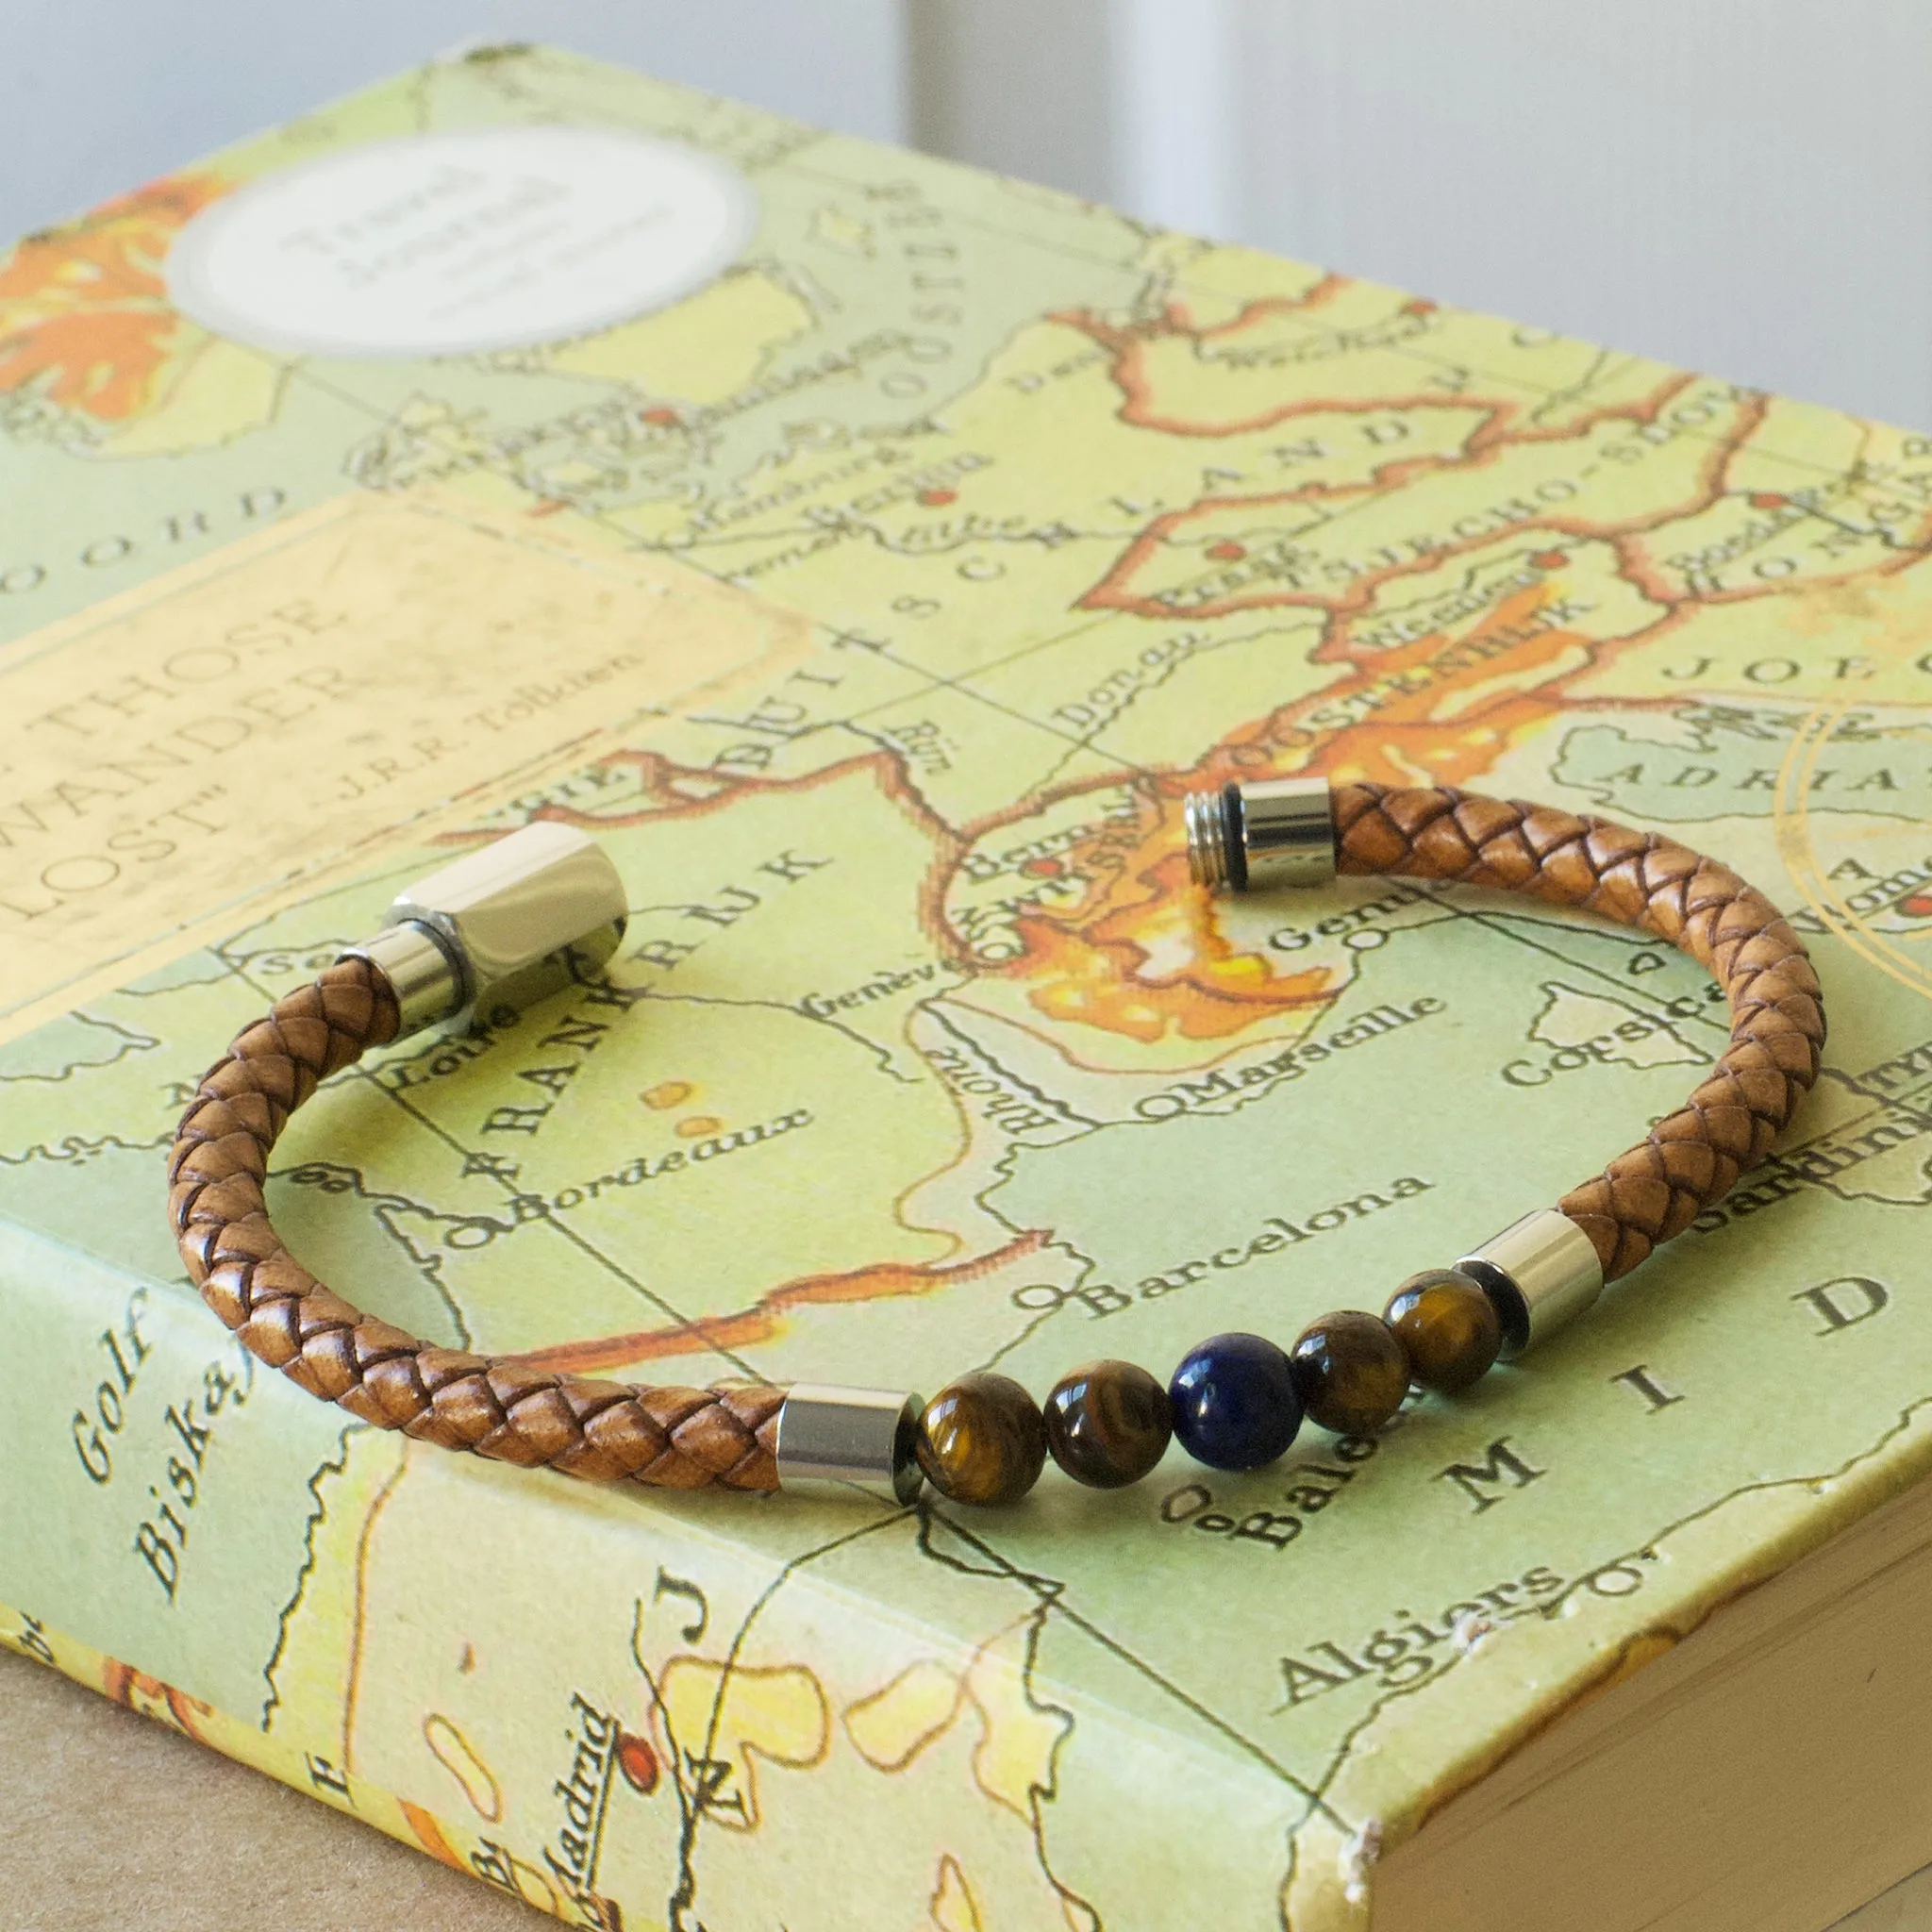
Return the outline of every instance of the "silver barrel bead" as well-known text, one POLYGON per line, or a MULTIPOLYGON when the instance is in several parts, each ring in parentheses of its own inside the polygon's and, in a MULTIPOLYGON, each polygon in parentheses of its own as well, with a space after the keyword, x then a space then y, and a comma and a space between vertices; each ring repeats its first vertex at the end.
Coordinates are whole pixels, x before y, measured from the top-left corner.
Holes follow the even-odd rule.
POLYGON ((899 1503, 910 1503, 918 1493, 924 1478, 916 1456, 917 1431, 924 1399, 906 1391, 799 1382, 789 1389, 778 1417, 775 1455, 781 1489, 805 1479, 886 1485, 899 1503))
POLYGON ((1513 1358, 1550 1336, 1595 1304, 1605 1284, 1595 1246, 1576 1224, 1556 1209, 1542 1209, 1518 1221, 1454 1264, 1477 1281, 1496 1306, 1503 1329, 1502 1358, 1513 1358))

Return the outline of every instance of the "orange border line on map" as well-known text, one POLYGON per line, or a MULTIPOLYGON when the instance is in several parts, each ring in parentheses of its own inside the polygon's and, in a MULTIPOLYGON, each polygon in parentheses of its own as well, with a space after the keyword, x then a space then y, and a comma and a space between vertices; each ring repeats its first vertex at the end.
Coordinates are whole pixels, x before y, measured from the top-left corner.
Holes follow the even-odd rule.
MULTIPOLYGON (((1853 703, 1849 696, 1816 706, 1800 719, 1781 763, 1774 801, 1774 833, 1780 858, 1806 903, 1834 936, 1865 961, 1923 997, 1932 998, 1932 972, 1888 942, 1870 919, 1852 908, 1848 896, 1830 884, 1814 835, 1810 796, 1819 761, 1853 703)), ((1894 647, 1902 658, 1911 646, 1904 642, 1894 647)))

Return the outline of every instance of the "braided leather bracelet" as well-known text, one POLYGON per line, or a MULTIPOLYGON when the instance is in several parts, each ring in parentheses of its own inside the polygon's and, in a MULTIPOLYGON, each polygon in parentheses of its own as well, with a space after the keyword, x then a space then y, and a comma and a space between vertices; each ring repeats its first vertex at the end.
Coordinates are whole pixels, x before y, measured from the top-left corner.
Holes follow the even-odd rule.
POLYGON ((1734 1014, 1731 1043, 1685 1105, 1597 1175, 1444 1268, 1404 1281, 1381 1316, 1349 1311, 1322 1316, 1286 1350, 1257 1335, 1218 1335, 1191 1351, 1167 1384, 1124 1361, 1092 1362, 1061 1378, 1041 1407, 1009 1377, 969 1374, 926 1405, 906 1391, 814 1386, 646 1387, 542 1373, 508 1358, 432 1347, 355 1309, 288 1253, 264 1208, 269 1154, 289 1116, 325 1079, 375 1047, 507 995, 565 948, 599 966, 621 938, 626 900, 609 858, 581 832, 541 822, 459 860, 398 897, 385 928, 242 1032, 198 1086, 169 1157, 171 1219, 191 1274, 211 1307, 259 1358, 366 1422, 453 1449, 591 1479, 769 1491, 802 1476, 885 1483, 908 1502, 924 1477, 955 1501, 1012 1502, 1032 1487, 1048 1453, 1076 1481, 1111 1489, 1144 1476, 1174 1438, 1214 1468, 1254 1469, 1284 1453, 1306 1417, 1341 1434, 1367 1435, 1388 1423, 1412 1384, 1450 1394, 1551 1333, 1716 1202, 1763 1157, 1816 1078, 1825 1029, 1818 981, 1799 939, 1770 902, 1727 869, 1667 839, 1551 808, 1452 791, 1288 779, 1192 793, 1186 801, 1190 860, 1197 883, 1228 891, 1319 883, 1339 872, 1466 882, 1604 914, 1676 944, 1714 974, 1734 1014))

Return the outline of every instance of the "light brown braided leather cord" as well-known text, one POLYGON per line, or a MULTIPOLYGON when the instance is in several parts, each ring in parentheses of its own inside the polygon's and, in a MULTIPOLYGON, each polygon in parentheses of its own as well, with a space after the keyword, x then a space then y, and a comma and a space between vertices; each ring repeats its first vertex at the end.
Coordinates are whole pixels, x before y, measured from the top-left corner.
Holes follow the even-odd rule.
POLYGON ((523 1467, 549 1466, 576 1477, 690 1490, 713 1485, 756 1491, 777 1489, 774 1436, 782 1387, 653 1388, 532 1372, 509 1360, 428 1346, 351 1307, 293 1258, 270 1224, 262 1194, 269 1155, 288 1117, 327 1077, 396 1036, 397 1002, 381 971, 358 958, 332 966, 242 1033, 203 1080, 181 1123, 169 1160, 171 1217, 188 1270, 208 1304, 253 1353, 308 1391, 376 1426, 523 1467))
POLYGON ((1500 889, 1606 915, 1674 943, 1708 969, 1727 997, 1733 1016, 1731 1043, 1684 1107, 1653 1127, 1647 1138, 1555 1205, 1591 1240, 1608 1281, 1622 1277, 1727 1193, 1740 1174, 1760 1162, 1817 1077, 1825 1032, 1820 984, 1800 939, 1770 901, 1726 868, 1666 838, 1524 802, 1507 802, 1445 788, 1395 789, 1369 783, 1333 787, 1339 872, 1450 880, 1500 889))
MULTIPOLYGON (((775 1433, 783 1388, 654 1388, 538 1373, 508 1359, 430 1347, 357 1310, 293 1259, 269 1222, 263 1195, 269 1156, 289 1116, 326 1078, 397 1034, 396 998, 378 968, 354 958, 330 968, 244 1031, 200 1084, 170 1154, 171 1215, 189 1271, 208 1304, 258 1357, 369 1424, 523 1467, 550 1466, 574 1476, 678 1488, 776 1489, 775 1433)), ((1438 789, 1341 783, 1332 789, 1339 872, 1461 881, 1607 915, 1679 946, 1713 974, 1733 1008, 1732 1041, 1689 1101, 1632 1149, 1556 1205, 1592 1242, 1607 1280, 1622 1277, 1720 1199, 1764 1156, 1817 1077, 1825 1028, 1818 981, 1796 934, 1768 900, 1730 871, 1671 840, 1540 806, 1438 789)))

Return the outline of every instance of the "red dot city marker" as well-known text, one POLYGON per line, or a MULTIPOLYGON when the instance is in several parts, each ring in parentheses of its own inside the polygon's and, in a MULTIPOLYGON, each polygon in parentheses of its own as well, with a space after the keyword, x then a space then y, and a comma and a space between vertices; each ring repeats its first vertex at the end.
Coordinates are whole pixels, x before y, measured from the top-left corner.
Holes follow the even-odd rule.
POLYGON ((957 491, 950 489, 937 488, 920 491, 917 501, 924 507, 944 507, 957 501, 957 491))
POLYGON ((1765 491, 1755 491, 1750 494, 1748 500, 1751 507, 1762 510, 1770 510, 1787 506, 1788 498, 1781 493, 1765 491))
POLYGON ((1235 561, 1243 558, 1247 553, 1244 545, 1231 540, 1224 540, 1209 545, 1205 553, 1208 558, 1221 561, 1235 561))
POLYGON ((646 1740, 635 1734, 626 1732, 621 1735, 618 1755, 619 1765, 626 1780, 635 1790, 647 1795, 655 1790, 660 1775, 659 1760, 652 1745, 646 1740))
POLYGON ((1533 567, 1545 571, 1552 571, 1565 567, 1569 560, 1567 554, 1558 550, 1546 550, 1534 553, 1529 560, 1533 567))

